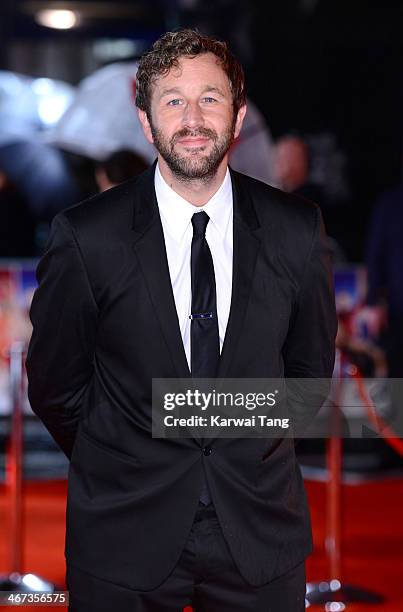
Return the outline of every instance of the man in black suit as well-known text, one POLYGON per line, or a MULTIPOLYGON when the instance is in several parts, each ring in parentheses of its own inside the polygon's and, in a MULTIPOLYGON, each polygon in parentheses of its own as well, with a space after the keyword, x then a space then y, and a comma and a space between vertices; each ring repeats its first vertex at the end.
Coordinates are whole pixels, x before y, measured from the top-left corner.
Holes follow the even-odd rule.
POLYGON ((146 137, 157 146, 158 161, 142 175, 56 216, 47 249, 38 269, 39 286, 32 303, 33 334, 27 361, 30 403, 70 460, 66 545, 67 575, 71 612, 181 611, 189 603, 197 612, 226 612, 249 611, 299 612, 304 609, 305 579, 304 561, 312 546, 308 507, 291 437, 220 439, 205 444, 198 438, 151 438, 151 387, 153 378, 225 377, 230 378, 331 377, 333 367, 336 320, 328 253, 318 207, 227 169, 228 150, 239 133, 246 110, 242 68, 223 43, 188 30, 165 34, 141 60, 137 75, 137 106, 146 137))

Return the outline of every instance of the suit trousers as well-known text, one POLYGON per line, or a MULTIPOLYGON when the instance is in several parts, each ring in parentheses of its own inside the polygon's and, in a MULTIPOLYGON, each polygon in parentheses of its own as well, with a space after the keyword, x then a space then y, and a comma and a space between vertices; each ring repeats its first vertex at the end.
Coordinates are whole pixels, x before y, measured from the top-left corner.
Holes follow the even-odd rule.
POLYGON ((178 563, 162 584, 152 591, 131 590, 102 580, 67 563, 66 581, 70 597, 69 612, 109 612, 114 609, 123 612, 181 612, 187 606, 192 606, 195 612, 305 612, 305 563, 303 562, 283 575, 259 587, 250 586, 240 574, 232 559, 212 504, 206 506, 199 502, 199 506, 185 546, 178 563))

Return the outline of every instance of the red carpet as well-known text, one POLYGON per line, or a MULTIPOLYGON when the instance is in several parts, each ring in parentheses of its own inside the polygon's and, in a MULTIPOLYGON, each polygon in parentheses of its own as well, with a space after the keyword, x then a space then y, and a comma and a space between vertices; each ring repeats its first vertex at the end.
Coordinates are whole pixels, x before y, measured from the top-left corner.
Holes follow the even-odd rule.
MULTIPOLYGON (((344 578, 346 582, 375 591, 385 596, 385 603, 380 605, 355 604, 348 607, 348 612, 367 612, 371 610, 382 612, 403 612, 403 479, 386 482, 344 487, 344 529, 343 538, 344 578)), ((56 482, 46 483, 29 483, 26 487, 25 564, 24 571, 37 574, 64 587, 64 527, 66 482, 56 482)), ((308 580, 320 580, 329 577, 324 549, 325 511, 325 486, 320 483, 307 483, 307 487, 313 522, 315 550, 307 565, 308 580)), ((7 571, 7 530, 5 488, 0 486, 0 572, 7 571)), ((49 607, 37 606, 34 610, 66 610, 62 607, 49 607)), ((5 611, 16 610, 16 606, 0 608, 5 611)))

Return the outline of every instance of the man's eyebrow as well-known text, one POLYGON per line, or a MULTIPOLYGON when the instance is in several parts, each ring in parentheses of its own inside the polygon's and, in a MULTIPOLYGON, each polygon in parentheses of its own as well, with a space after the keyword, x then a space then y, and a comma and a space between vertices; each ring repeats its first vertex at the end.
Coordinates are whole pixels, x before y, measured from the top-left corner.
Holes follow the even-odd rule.
POLYGON ((162 90, 159 97, 161 98, 165 96, 165 95, 176 94, 180 93, 180 89, 176 87, 171 87, 173 88, 162 89, 162 90))
MULTIPOLYGON (((160 99, 167 95, 176 94, 182 94, 181 89, 177 87, 173 87, 169 88, 163 89, 162 90, 159 96, 160 99)), ((222 96, 225 96, 224 92, 219 88, 215 86, 209 85, 207 85, 203 88, 202 93, 211 92, 217 93, 222 96)))
POLYGON ((203 93, 209 92, 213 92, 217 93, 222 96, 224 96, 225 95, 223 91, 219 88, 215 86, 212 86, 208 85, 204 88, 203 93))

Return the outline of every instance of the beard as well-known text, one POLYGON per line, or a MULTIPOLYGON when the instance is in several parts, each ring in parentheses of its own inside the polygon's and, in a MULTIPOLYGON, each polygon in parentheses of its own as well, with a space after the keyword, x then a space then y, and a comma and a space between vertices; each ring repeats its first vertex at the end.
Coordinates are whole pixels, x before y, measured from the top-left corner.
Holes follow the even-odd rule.
POLYGON ((184 182, 197 179, 202 181, 207 182, 215 175, 222 161, 229 150, 234 138, 235 122, 236 118, 235 113, 232 122, 220 136, 213 130, 202 127, 194 129, 184 128, 175 133, 171 139, 167 139, 161 130, 157 129, 150 120, 150 125, 155 147, 167 164, 172 173, 180 180, 184 182), (204 146, 191 149, 187 155, 182 155, 175 150, 175 146, 178 140, 187 137, 204 137, 209 138, 213 145, 210 153, 203 155, 204 146))

